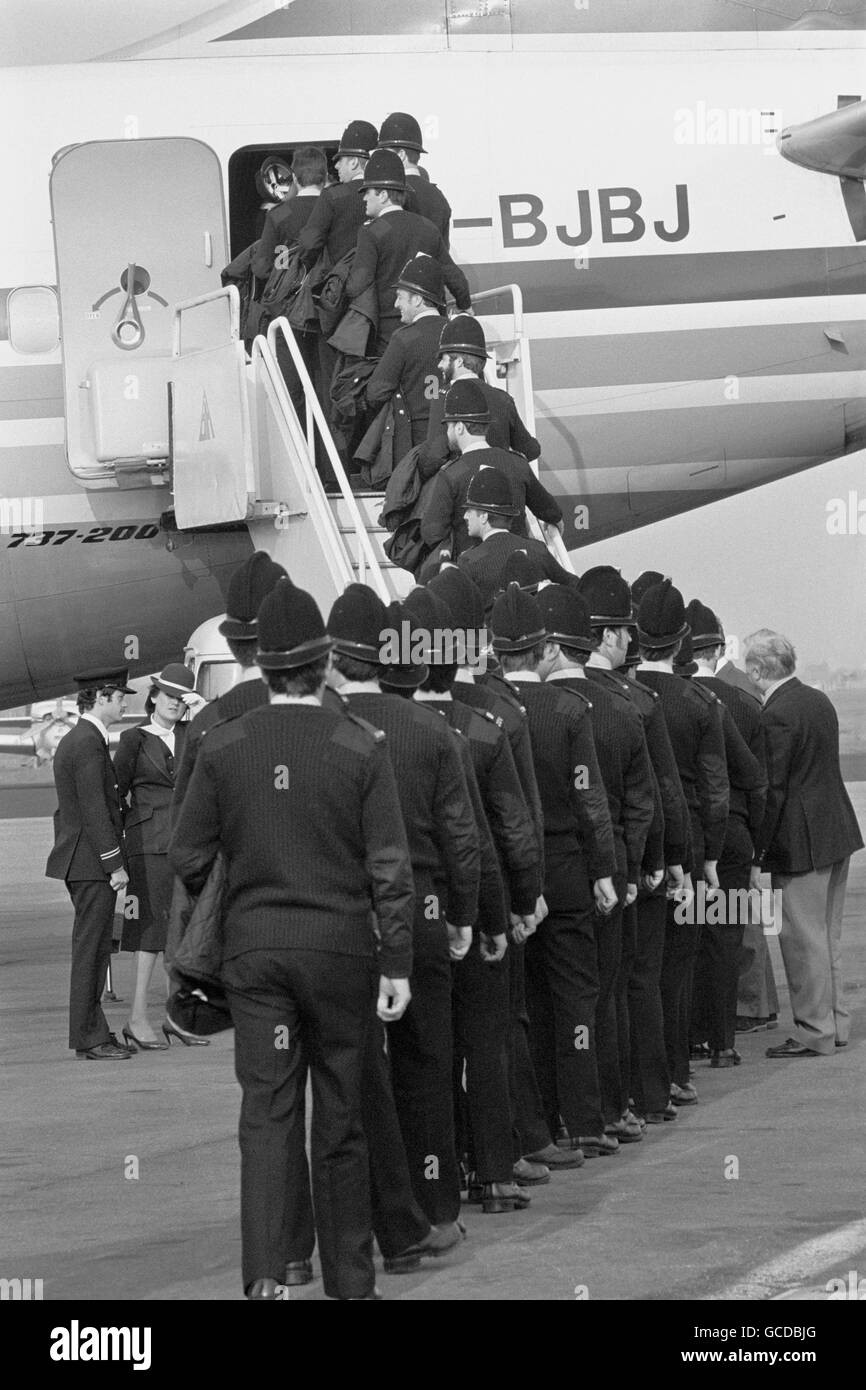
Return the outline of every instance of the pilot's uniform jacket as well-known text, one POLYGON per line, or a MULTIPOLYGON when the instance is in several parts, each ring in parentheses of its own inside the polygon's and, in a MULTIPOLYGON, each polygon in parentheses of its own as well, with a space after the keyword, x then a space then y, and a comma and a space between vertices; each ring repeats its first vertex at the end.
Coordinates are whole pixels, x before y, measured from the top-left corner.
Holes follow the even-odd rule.
POLYGON ((107 743, 93 721, 81 718, 59 744, 53 763, 59 805, 54 817, 55 842, 47 861, 46 876, 65 880, 75 909, 70 986, 69 1048, 83 1052, 110 1040, 110 1030, 100 1004, 111 953, 112 931, 116 895, 109 882, 112 873, 124 867, 121 803, 116 778, 107 743))

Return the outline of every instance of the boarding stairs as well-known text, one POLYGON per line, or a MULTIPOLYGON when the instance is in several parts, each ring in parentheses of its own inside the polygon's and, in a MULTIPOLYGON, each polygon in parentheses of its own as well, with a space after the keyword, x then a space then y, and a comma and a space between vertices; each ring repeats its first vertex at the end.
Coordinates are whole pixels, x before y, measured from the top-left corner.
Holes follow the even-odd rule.
MULTIPOLYGON (((236 288, 230 286, 178 304, 175 308, 171 379, 171 476, 176 524, 181 531, 245 524, 256 549, 265 550, 286 569, 295 583, 311 592, 324 612, 353 579, 371 585, 385 602, 404 595, 414 586, 414 576, 390 562, 382 546, 388 535, 379 522, 384 494, 354 495, 289 323, 281 317, 253 341, 249 360, 239 336, 239 303, 236 288), (298 419, 276 358, 280 337, 291 356, 304 390, 304 421, 298 419), (314 464, 317 439, 326 452, 340 489, 338 496, 326 495, 314 464), (222 322, 215 333, 215 314, 222 322), (222 408, 234 400, 237 408, 222 408)), ((528 430, 535 431, 529 343, 525 334, 520 287, 509 285, 474 296, 473 305, 490 305, 493 312, 485 320, 485 333, 491 346, 490 381, 512 393, 528 430)), ((573 570, 558 530, 540 527, 529 513, 530 532, 545 542, 565 569, 573 570)))

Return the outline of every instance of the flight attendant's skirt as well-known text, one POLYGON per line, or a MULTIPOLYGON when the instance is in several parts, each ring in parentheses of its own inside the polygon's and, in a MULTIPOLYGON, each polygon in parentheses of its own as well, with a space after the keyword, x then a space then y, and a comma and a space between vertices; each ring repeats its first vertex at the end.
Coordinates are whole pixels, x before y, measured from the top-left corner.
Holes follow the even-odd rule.
POLYGON ((168 916, 171 903, 174 876, 166 854, 144 854, 131 856, 129 860, 130 881, 128 887, 121 946, 122 950, 157 953, 165 950, 168 916))

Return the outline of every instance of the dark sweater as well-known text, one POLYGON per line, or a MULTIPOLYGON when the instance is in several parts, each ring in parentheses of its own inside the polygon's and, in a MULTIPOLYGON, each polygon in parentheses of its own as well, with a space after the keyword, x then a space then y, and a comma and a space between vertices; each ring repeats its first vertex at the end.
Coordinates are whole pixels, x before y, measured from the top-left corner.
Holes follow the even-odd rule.
POLYGON ((642 732, 635 721, 622 712, 618 697, 578 675, 564 673, 549 680, 554 687, 572 688, 589 700, 593 740, 606 793, 616 842, 619 867, 630 883, 637 884, 644 857, 647 836, 653 821, 655 806, 652 772, 642 732))
POLYGON ((761 826, 765 810, 767 793, 766 751, 760 708, 751 697, 738 687, 713 676, 696 675, 693 680, 711 690, 725 707, 754 762, 750 765, 731 745, 733 741, 726 737, 726 748, 730 785, 730 815, 738 817, 745 822, 750 834, 754 838, 761 826))
POLYGON ((452 693, 458 701, 490 715, 506 733, 525 800, 533 822, 539 854, 543 859, 544 819, 534 766, 527 714, 512 688, 498 675, 488 672, 482 681, 456 681, 452 693))
POLYGON ((532 681, 521 681, 518 676, 512 681, 527 711, 536 773, 544 812, 546 856, 547 863, 569 854, 585 864, 588 875, 593 880, 614 875, 617 870, 615 843, 606 794, 594 745, 588 709, 584 698, 575 692, 532 681))
POLYGON ((293 948, 372 957, 375 945, 371 912, 376 912, 381 972, 403 978, 411 974, 414 895, 410 856, 393 773, 383 737, 379 741, 349 717, 313 705, 271 704, 213 730, 204 742, 170 843, 169 858, 189 890, 199 892, 220 849, 228 862, 224 915, 226 960, 250 950, 293 948))
POLYGON ((729 807, 729 788, 722 721, 718 706, 707 702, 701 693, 690 688, 690 683, 672 672, 638 669, 639 679, 659 695, 691 818, 693 870, 700 875, 705 860, 718 861, 724 843, 729 807))
POLYGON ((268 691, 265 683, 260 679, 241 682, 201 710, 189 724, 182 754, 177 769, 172 809, 172 821, 176 819, 188 786, 203 739, 209 731, 221 723, 238 718, 254 708, 268 703, 268 691))
POLYGON ((445 722, 431 722, 420 705, 392 694, 356 691, 345 696, 349 709, 385 732, 411 855, 416 897, 416 920, 426 920, 425 898, 430 894, 439 896, 444 885, 450 920, 457 926, 471 926, 477 917, 480 870, 479 838, 457 747, 445 722))

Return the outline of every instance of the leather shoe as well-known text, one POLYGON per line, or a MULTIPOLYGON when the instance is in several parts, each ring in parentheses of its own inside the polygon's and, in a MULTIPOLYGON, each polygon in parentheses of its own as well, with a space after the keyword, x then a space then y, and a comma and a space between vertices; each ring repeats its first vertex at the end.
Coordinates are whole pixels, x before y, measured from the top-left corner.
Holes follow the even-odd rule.
POLYGON ((121 1045, 114 1034, 110 1034, 109 1039, 89 1049, 76 1051, 76 1059, 99 1060, 123 1060, 128 1059, 134 1055, 134 1050, 121 1045))
POLYGON ((543 1164, 551 1170, 582 1167, 586 1157, 579 1147, 562 1148, 555 1144, 551 1143, 539 1151, 523 1156, 531 1163, 538 1163, 543 1164))
POLYGON ((691 1084, 682 1087, 672 1082, 670 1094, 672 1102, 678 1106, 698 1103, 698 1098, 696 1088, 691 1084))
POLYGON ((617 1138, 605 1134, 595 1136, 581 1136, 575 1141, 583 1151, 587 1158, 598 1156, 612 1156, 618 1152, 619 1144, 617 1138))
POLYGON ((308 1259, 287 1263, 284 1280, 284 1284, 289 1287, 302 1286, 309 1284, 313 1279, 312 1261, 308 1259))
POLYGON ((848 1046, 848 1040, 836 1040, 834 1046, 838 1049, 842 1049, 848 1046))
POLYGON ((550 1170, 548 1166, 539 1162, 534 1162, 524 1158, 520 1158, 513 1164, 513 1178, 518 1185, 523 1186, 545 1185, 550 1182, 550 1170))
POLYGON ((605 1126, 605 1134, 613 1137, 621 1143, 629 1143, 640 1142, 643 1138, 643 1132, 644 1128, 634 1116, 625 1115, 614 1123, 605 1126))
POLYGON ((735 1048, 711 1052, 710 1063, 711 1068, 728 1068, 740 1065, 742 1060, 741 1056, 735 1048))
POLYGON ((383 1265, 385 1272, 394 1274, 409 1273, 419 1269, 422 1257, 437 1257, 452 1249, 461 1242, 465 1235, 465 1229, 460 1222, 455 1221, 443 1226, 431 1225, 430 1230, 424 1238, 397 1256, 384 1258, 383 1265))
POLYGON ((807 1048, 796 1040, 789 1037, 783 1044, 767 1049, 765 1055, 769 1058, 802 1057, 812 1057, 821 1055, 817 1051, 807 1048))
POLYGON ((530 1203, 530 1198, 514 1183, 490 1183, 483 1186, 481 1200, 482 1211, 486 1214, 496 1214, 526 1209, 530 1203))
POLYGON ((260 1301, 279 1301, 276 1290, 279 1286, 277 1281, 272 1278, 265 1278, 254 1281, 250 1286, 246 1294, 247 1300, 260 1301))
POLYGON ((646 1112, 645 1119, 648 1124, 657 1125, 666 1122, 674 1121, 678 1119, 678 1111, 671 1101, 667 1105, 663 1111, 651 1112, 646 1112))

